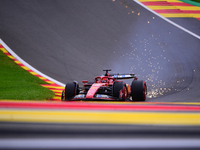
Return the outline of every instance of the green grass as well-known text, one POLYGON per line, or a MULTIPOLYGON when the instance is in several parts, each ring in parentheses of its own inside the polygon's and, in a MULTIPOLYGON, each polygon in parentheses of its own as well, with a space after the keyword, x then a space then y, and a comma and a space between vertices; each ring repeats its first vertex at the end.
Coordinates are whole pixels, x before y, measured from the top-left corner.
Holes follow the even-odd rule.
POLYGON ((54 93, 48 89, 41 86, 39 85, 42 84, 47 84, 47 83, 35 76, 34 76, 27 71, 22 68, 18 65, 12 60, 8 57, 0 50, 0 100, 4 99, 21 100, 43 100, 52 98, 54 95, 54 93))
POLYGON ((200 0, 179 0, 181 1, 185 3, 186 3, 196 6, 200 7, 200 0))
POLYGON ((200 0, 192 0, 192 1, 200 3, 200 0))

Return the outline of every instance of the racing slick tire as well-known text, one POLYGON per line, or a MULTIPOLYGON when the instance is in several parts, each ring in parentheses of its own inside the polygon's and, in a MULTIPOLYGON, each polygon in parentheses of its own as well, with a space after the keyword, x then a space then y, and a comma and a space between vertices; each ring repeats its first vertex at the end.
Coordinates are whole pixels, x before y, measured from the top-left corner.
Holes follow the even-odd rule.
POLYGON ((114 97, 119 99, 120 97, 120 92, 123 88, 124 87, 124 83, 122 82, 114 82, 113 85, 113 97, 114 97))
POLYGON ((79 94, 79 86, 77 82, 70 82, 72 83, 67 83, 65 87, 65 89, 62 94, 62 96, 65 101, 68 100, 69 100, 74 97, 74 96, 79 94))
POLYGON ((131 88, 131 92, 132 100, 135 101, 144 101, 146 100, 147 90, 146 82, 142 81, 134 80, 133 82, 132 80, 131 88))

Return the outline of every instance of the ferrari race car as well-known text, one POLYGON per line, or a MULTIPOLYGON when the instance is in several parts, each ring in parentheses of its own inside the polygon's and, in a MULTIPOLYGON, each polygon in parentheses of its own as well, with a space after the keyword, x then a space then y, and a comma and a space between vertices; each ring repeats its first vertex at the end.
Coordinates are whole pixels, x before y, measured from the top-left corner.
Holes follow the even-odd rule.
POLYGON ((65 88, 62 92, 61 100, 63 101, 76 100, 114 100, 119 101, 117 100, 124 101, 128 100, 135 101, 145 101, 147 93, 147 89, 146 82, 145 82, 141 80, 137 80, 137 77, 133 74, 116 74, 112 75, 107 72, 112 70, 102 70, 106 72, 104 76, 97 76, 94 80, 94 82, 88 82, 87 80, 83 80, 82 83, 83 83, 83 87, 79 87, 79 85, 77 81, 72 82, 66 84, 65 88), (130 79, 133 78, 131 85, 127 84, 122 81, 124 79, 130 79))

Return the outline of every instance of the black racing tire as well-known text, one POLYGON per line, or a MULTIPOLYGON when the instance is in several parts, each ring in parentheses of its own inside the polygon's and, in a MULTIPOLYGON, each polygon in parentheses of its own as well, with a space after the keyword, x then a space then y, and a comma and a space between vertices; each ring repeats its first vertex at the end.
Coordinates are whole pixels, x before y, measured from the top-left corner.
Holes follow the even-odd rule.
POLYGON ((62 93, 61 97, 61 101, 64 101, 65 99, 65 90, 63 90, 62 93))
POLYGON ((122 90, 124 85, 124 83, 122 82, 116 82, 116 80, 113 84, 113 97, 119 98, 120 96, 120 90, 122 90))
POLYGON ((146 100, 147 90, 146 82, 145 82, 141 80, 142 81, 134 80, 133 79, 131 86, 131 92, 132 100, 135 101, 144 101, 146 100))
POLYGON ((65 87, 65 100, 69 100, 73 98, 74 96, 78 94, 78 84, 75 82, 71 82, 73 83, 67 83, 65 87))

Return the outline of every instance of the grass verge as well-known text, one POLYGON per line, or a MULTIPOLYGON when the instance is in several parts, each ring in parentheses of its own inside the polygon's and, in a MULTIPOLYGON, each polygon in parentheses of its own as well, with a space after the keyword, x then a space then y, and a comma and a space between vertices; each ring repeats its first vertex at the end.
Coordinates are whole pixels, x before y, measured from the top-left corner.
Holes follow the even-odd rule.
POLYGON ((200 0, 191 0, 198 3, 200 3, 200 0))
POLYGON ((200 7, 200 0, 179 0, 181 1, 185 3, 186 3, 196 6, 200 7))
POLYGON ((14 62, 8 57, 0 50, 0 99, 25 100, 43 100, 52 98, 54 95, 54 93, 48 89, 41 86, 39 85, 42 84, 47 84, 47 83, 40 79, 35 76, 34 76, 27 71, 22 68, 14 62))

